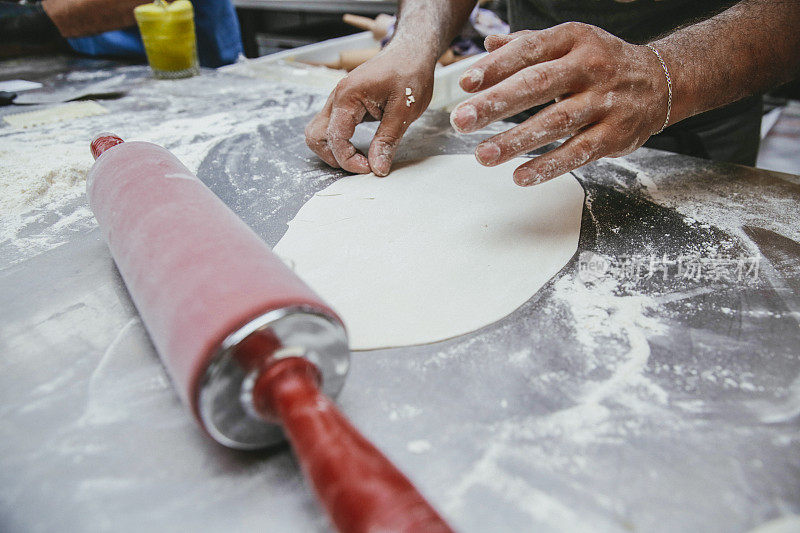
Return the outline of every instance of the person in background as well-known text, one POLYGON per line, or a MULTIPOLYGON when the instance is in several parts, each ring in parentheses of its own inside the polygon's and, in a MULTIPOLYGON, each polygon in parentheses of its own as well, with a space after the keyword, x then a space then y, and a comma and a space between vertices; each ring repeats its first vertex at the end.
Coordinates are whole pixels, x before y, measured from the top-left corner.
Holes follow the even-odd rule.
MULTIPOLYGON (((145 0, 46 0, 34 3, 19 3, 0 0, 0 55, 10 56, 33 52, 57 50, 70 50, 90 56, 134 58, 145 59, 144 47, 134 19, 133 9, 139 4, 149 3, 145 0)), ((214 68, 235 62, 242 53, 242 43, 238 21, 235 10, 230 0, 191 0, 194 8, 199 61, 202 66, 214 68)))
MULTIPOLYGON (((511 35, 491 35, 484 41, 489 54, 470 67, 459 81, 465 92, 478 93, 454 109, 450 119, 457 131, 468 133, 528 110, 530 119, 477 145, 476 156, 480 164, 494 166, 567 137, 567 141, 518 167, 513 176, 518 185, 536 185, 602 157, 619 157, 643 145, 717 160, 753 165, 758 151, 762 92, 791 80, 800 73, 800 1, 794 0, 606 0, 507 0, 511 35)), ((422 114, 431 99, 436 58, 447 47, 476 4, 474 0, 402 0, 395 35, 379 55, 358 67, 339 83, 321 111, 306 127, 306 144, 329 165, 355 173, 388 174, 399 143, 410 124, 422 114), (367 116, 381 122, 366 154, 359 153, 350 141, 356 126, 367 116), (406 94, 413 93, 416 101, 406 106, 406 94)))

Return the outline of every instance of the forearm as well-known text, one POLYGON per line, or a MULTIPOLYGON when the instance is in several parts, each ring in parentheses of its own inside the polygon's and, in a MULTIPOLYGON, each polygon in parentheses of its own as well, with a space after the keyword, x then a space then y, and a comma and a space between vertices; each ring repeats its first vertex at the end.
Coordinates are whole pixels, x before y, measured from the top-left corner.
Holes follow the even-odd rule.
POLYGON ((464 24, 475 5, 476 0, 401 0, 397 28, 389 46, 393 48, 401 48, 413 53, 415 59, 421 58, 433 66, 437 60, 450 44, 464 24))
POLYGON ((45 0, 42 4, 45 11, 53 21, 63 37, 79 37, 101 33, 106 31, 124 28, 135 24, 133 9, 138 5, 148 3, 148 0, 82 0, 77 2, 72 0, 45 0))
POLYGON ((800 31, 800 3, 796 0, 743 0, 720 14, 702 22, 686 27, 652 43, 659 51, 667 64, 673 83, 673 103, 670 124, 708 110, 716 108, 790 80, 800 74, 800 31))

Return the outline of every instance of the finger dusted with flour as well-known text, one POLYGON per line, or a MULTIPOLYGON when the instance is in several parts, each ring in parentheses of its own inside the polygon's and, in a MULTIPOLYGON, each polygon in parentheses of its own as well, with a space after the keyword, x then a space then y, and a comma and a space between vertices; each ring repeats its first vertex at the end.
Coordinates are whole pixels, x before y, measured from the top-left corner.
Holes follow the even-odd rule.
POLYGON ((355 173, 373 172, 379 176, 386 176, 389 172, 400 141, 410 125, 424 112, 431 101, 436 61, 467 18, 475 4, 473 0, 405 0, 401 2, 396 31, 391 41, 378 55, 359 66, 340 81, 323 108, 311 121, 305 131, 307 146, 329 165, 355 173), (350 141, 357 125, 370 116, 381 123, 366 155, 360 153, 350 141))
POLYGON ((514 173, 514 181, 521 186, 538 184, 604 156, 631 153, 662 127, 666 97, 665 83, 658 59, 645 47, 628 43, 597 27, 578 23, 566 23, 542 31, 522 31, 508 36, 487 38, 489 55, 474 65, 461 79, 461 87, 468 92, 482 91, 457 107, 452 114, 453 125, 458 131, 471 132, 535 106, 549 104, 522 124, 482 142, 476 149, 476 156, 481 165, 494 166, 565 137, 571 138, 561 146, 518 167, 514 173))
POLYGON ((466 92, 479 93, 457 107, 451 115, 451 122, 458 132, 471 132, 535 106, 546 105, 527 121, 478 145, 475 156, 482 165, 493 166, 563 138, 568 138, 562 145, 520 166, 513 175, 518 185, 536 185, 600 158, 626 155, 669 126, 697 114, 726 105, 794 78, 800 71, 800 35, 796 30, 800 22, 800 1, 743 0, 716 14, 644 45, 630 43, 592 25, 570 22, 539 31, 522 30, 509 35, 490 35, 485 42, 489 54, 466 71, 459 82, 466 92))

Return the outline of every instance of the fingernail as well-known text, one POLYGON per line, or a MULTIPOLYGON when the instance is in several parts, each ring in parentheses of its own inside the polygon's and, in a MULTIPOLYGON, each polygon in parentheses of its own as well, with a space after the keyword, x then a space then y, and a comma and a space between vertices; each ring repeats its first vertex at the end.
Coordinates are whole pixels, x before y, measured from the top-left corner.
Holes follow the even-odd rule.
POLYGON ((474 106, 470 104, 463 104, 455 109, 451 115, 451 122, 454 128, 459 131, 464 132, 477 123, 477 112, 474 106))
POLYGON ((470 69, 463 73, 459 81, 460 84, 463 89, 468 91, 473 90, 480 86, 483 81, 484 75, 483 70, 477 69, 470 69))
POLYGON ((353 172, 360 174, 367 174, 373 171, 371 169, 367 159, 364 155, 360 154, 355 154, 352 159, 354 167, 358 167, 359 168, 353 172))
POLYGON ((391 164, 390 160, 387 156, 383 155, 376 156, 375 164, 373 170, 376 175, 380 177, 385 177, 389 172, 391 164))
POLYGON ((500 156, 500 148, 495 143, 487 141, 478 145, 475 152, 478 160, 483 166, 488 166, 494 163, 500 156))
POLYGON ((523 170, 514 172, 514 180, 516 184, 524 187, 538 185, 547 181, 551 178, 550 176, 533 171, 527 171, 523 170))

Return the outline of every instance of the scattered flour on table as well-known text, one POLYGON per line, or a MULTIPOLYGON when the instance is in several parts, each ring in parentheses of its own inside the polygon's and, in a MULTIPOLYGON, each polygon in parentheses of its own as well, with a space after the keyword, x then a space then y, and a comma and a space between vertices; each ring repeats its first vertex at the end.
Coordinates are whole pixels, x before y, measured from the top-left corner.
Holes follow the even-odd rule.
POLYGON ((750 530, 748 533, 797 533, 800 529, 800 515, 786 515, 762 524, 755 528, 750 530))
MULTIPOLYGON (((152 101, 156 104, 151 108, 135 106, 127 111, 116 111, 111 115, 83 118, 56 124, 47 124, 25 130, 0 129, 0 229, 0 250, 4 251, 3 262, 16 262, 68 241, 69 233, 94 226, 94 222, 85 197, 85 178, 93 163, 88 143, 96 132, 112 130, 127 140, 144 140, 165 146, 194 173, 211 148, 221 141, 238 134, 255 132, 261 126, 269 126, 271 121, 309 112, 289 98, 286 104, 263 108, 264 96, 254 92, 238 96, 237 105, 226 105, 224 100, 210 104, 194 95, 202 86, 203 80, 193 79, 164 85, 147 86, 132 91, 131 96, 152 101)), ((270 92, 277 99, 284 97, 270 92)))
POLYGON ((431 450, 431 445, 429 441, 422 439, 408 442, 406 447, 409 452, 416 454, 421 454, 427 452, 431 450))
POLYGON ((650 355, 650 349, 647 338, 665 332, 665 327, 659 320, 650 316, 649 311, 658 305, 652 297, 640 294, 617 295, 618 282, 611 277, 603 278, 590 287, 564 276, 556 284, 556 298, 568 306, 577 326, 576 336, 588 356, 587 363, 614 370, 610 377, 585 392, 581 402, 585 405, 602 403, 607 398, 635 409, 643 406, 639 399, 642 392, 648 403, 653 400, 665 405, 667 399, 666 392, 648 379, 644 374, 650 355), (625 338, 629 350, 619 359, 611 357, 606 351, 607 341, 598 343, 598 339, 606 340, 612 338, 625 338))
MULTIPOLYGON (((692 419, 701 427, 708 406, 703 400, 672 394, 662 387, 661 371, 678 380, 696 370, 683 365, 651 361, 650 339, 669 334, 668 325, 659 320, 655 311, 665 303, 691 299, 711 289, 701 288, 672 294, 648 295, 609 276, 586 286, 570 273, 555 282, 553 296, 539 312, 546 315, 566 308, 572 316, 581 356, 569 372, 571 380, 565 380, 559 371, 536 374, 536 386, 541 390, 566 393, 569 403, 544 414, 522 414, 490 426, 482 452, 447 493, 443 509, 454 515, 471 512, 468 506, 477 494, 501 494, 511 507, 523 511, 532 523, 558 524, 558 529, 568 531, 619 530, 619 525, 606 522, 608 515, 624 516, 628 511, 612 496, 595 491, 581 494, 594 505, 575 510, 570 491, 582 492, 581 484, 561 486, 562 479, 586 479, 602 485, 597 479, 599 457, 609 458, 607 447, 616 443, 651 439, 653 434, 679 435, 697 429, 692 419), (545 491, 536 484, 536 478, 549 488, 545 491), (605 509, 593 519, 592 512, 605 509), (578 385, 570 389, 577 375, 578 385)), ((717 256, 748 248, 749 240, 741 227, 752 222, 797 240, 800 236, 800 204, 794 191, 798 179, 750 176, 747 169, 734 172, 731 185, 724 190, 713 187, 714 173, 692 179, 674 180, 669 168, 642 170, 633 158, 621 158, 612 162, 634 174, 644 193, 656 203, 676 210, 688 225, 704 229, 718 228, 731 236, 729 241, 711 233, 707 242, 698 243, 692 251, 702 257, 717 256)), ((800 380, 794 382, 781 402, 751 402, 752 411, 766 424, 783 424, 800 414, 800 380)), ((750 374, 719 366, 699 371, 697 378, 726 390, 764 392, 750 374)), ((524 350, 508 354, 508 365, 521 366, 531 354, 524 350)), ((630 179, 616 184, 621 190, 631 189, 630 179)), ((590 196, 587 200, 589 215, 593 216, 590 196)))
MULTIPOLYGON (((572 315, 576 326, 575 337, 581 347, 583 386, 572 394, 572 405, 543 415, 525 415, 500 422, 494 426, 483 453, 466 475, 456 482, 447 496, 446 510, 456 513, 462 510, 467 492, 483 487, 504 495, 511 503, 537 522, 558 523, 566 530, 594 529, 591 517, 577 512, 553 494, 545 493, 529 483, 528 478, 508 466, 517 462, 531 468, 552 472, 567 471, 572 475, 590 472, 591 468, 588 452, 603 443, 635 434, 656 416, 662 424, 670 420, 664 416, 668 403, 668 393, 648 376, 650 349, 648 338, 666 333, 666 327, 650 314, 657 304, 652 297, 636 293, 622 293, 616 280, 609 277, 587 286, 570 274, 555 282, 553 299, 546 307, 566 308, 572 315), (621 348, 608 349, 615 344, 621 348)), ((598 494, 593 496, 599 506, 613 507, 613 502, 598 494)), ((517 353, 511 353, 510 364, 521 356, 517 353)), ((555 381, 557 377, 540 376, 545 381, 555 381)))
POLYGON ((36 207, 40 207, 53 201, 73 198, 82 193, 86 175, 92 163, 92 159, 88 152, 88 142, 66 143, 37 139, 32 135, 20 135, 21 139, 5 139, 0 146, 0 160, 4 161, 0 169, 0 209, 4 218, 18 216, 36 207))
POLYGON ((733 167, 731 178, 725 187, 715 187, 713 179, 718 179, 718 169, 699 170, 689 177, 680 175, 673 177, 674 169, 667 165, 657 168, 650 165, 647 170, 638 165, 634 157, 614 159, 603 164, 619 166, 633 173, 647 195, 657 204, 674 209, 685 216, 687 223, 703 226, 712 225, 727 232, 747 245, 750 241, 742 230, 742 226, 752 224, 777 232, 796 241, 800 240, 800 204, 796 187, 800 184, 800 177, 786 174, 777 174, 774 180, 764 176, 763 172, 753 169, 733 167))
POLYGON ((418 416, 422 413, 422 409, 414 405, 406 404, 407 405, 402 405, 395 408, 389 412, 389 420, 395 421, 402 419, 410 419, 418 416))

